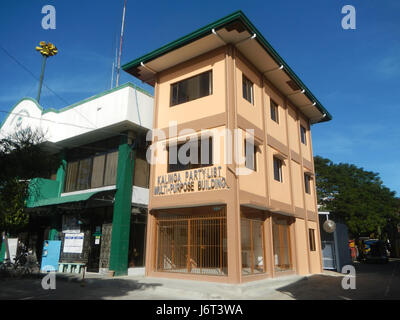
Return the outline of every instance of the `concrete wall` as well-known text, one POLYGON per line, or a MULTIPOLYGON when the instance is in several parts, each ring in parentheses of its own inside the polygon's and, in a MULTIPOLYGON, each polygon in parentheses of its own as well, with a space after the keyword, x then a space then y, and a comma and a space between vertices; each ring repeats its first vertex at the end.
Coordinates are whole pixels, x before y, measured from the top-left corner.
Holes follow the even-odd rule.
MULTIPOLYGON (((215 129, 240 129, 243 134, 246 129, 253 129, 253 137, 257 147, 257 170, 245 175, 236 175, 237 170, 246 167, 235 160, 230 164, 223 164, 224 155, 223 150, 214 144, 214 153, 221 155, 221 160, 213 165, 220 166, 229 187, 227 190, 197 191, 175 194, 154 195, 153 191, 158 182, 157 178, 167 173, 167 163, 152 165, 150 185, 150 210, 222 203, 227 204, 228 252, 228 278, 211 281, 242 282, 274 275, 271 262, 273 248, 269 218, 265 221, 266 260, 269 270, 268 274, 252 277, 241 276, 240 215, 240 206, 256 207, 267 215, 280 214, 293 217, 294 223, 290 226, 292 255, 295 271, 299 274, 317 273, 321 271, 320 242, 317 225, 317 212, 314 181, 312 179, 310 196, 305 193, 304 180, 304 171, 313 174, 312 147, 309 121, 298 109, 289 103, 286 97, 282 94, 250 63, 233 47, 228 45, 178 65, 157 75, 155 89, 155 107, 154 124, 156 129, 166 129, 171 120, 177 121, 178 130, 192 128, 192 135, 215 129), (171 107, 170 102, 171 84, 209 70, 213 71, 213 91, 211 95, 171 107), (242 79, 243 73, 254 85, 254 105, 243 98, 242 87, 242 79), (283 162, 283 182, 274 181, 273 168, 273 156, 281 158, 283 162), (310 252, 309 247, 308 228, 316 228, 317 252, 310 252), (279 123, 271 120, 270 109, 270 98, 278 104, 279 123), (307 144, 302 144, 300 140, 300 124, 307 128, 307 144)), ((147 246, 146 275, 158 275, 153 272, 156 245, 155 238, 155 218, 150 214, 147 246)), ((165 146, 172 142, 177 133, 165 133, 165 139, 161 141, 165 149, 159 149, 159 155, 168 155, 165 146)), ((165 274, 161 276, 211 280, 204 276, 165 274)), ((244 145, 245 133, 240 144, 235 147, 240 155, 244 156, 244 145)), ((184 131, 180 138, 188 137, 189 133, 184 131)), ((186 171, 180 171, 181 177, 185 176, 186 171)))
POLYGON ((153 125, 153 98, 149 95, 141 91, 141 89, 137 90, 133 85, 128 83, 112 90, 100 94, 59 110, 51 109, 44 110, 34 99, 28 98, 24 98, 14 106, 0 128, 0 136, 5 136, 13 133, 16 129, 25 127, 40 128, 45 134, 45 138, 50 142, 56 143, 61 141, 100 129, 107 130, 107 128, 116 124, 127 121, 147 129, 152 129, 153 125))

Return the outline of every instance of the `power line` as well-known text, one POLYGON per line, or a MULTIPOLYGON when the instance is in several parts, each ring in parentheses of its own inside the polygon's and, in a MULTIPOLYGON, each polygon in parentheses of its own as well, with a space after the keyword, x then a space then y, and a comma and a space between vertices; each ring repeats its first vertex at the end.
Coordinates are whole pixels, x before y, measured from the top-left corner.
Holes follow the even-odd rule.
POLYGON ((43 118, 44 117, 39 117, 41 118, 26 115, 18 113, 15 113, 4 110, 0 110, 0 112, 5 113, 11 115, 17 115, 22 117, 29 118, 41 121, 45 121, 57 124, 66 125, 83 129, 92 130, 97 130, 108 133, 112 133, 116 135, 119 135, 126 136, 126 134, 118 133, 110 131, 104 130, 105 129, 100 129, 89 127, 82 126, 70 123, 65 122, 61 122, 43 118))
MULTIPOLYGON (((0 110, 0 112, 5 113, 11 115, 18 115, 24 117, 35 119, 40 121, 44 121, 51 122, 57 124, 66 125, 75 127, 88 130, 98 130, 98 131, 114 135, 117 135, 126 137, 128 135, 123 133, 118 133, 102 129, 98 129, 96 125, 94 124, 86 117, 74 108, 72 110, 76 112, 87 121, 95 127, 89 127, 81 126, 74 124, 63 122, 59 122, 47 119, 34 117, 11 112, 3 110, 0 110)), ((0 44, 0 47, 7 56, 33 77, 36 81, 40 81, 37 76, 19 61, 3 47, 0 44)), ((68 105, 72 105, 60 96, 53 90, 43 83, 44 88, 45 87, 52 93, 62 101, 68 105)), ((138 107, 138 102, 136 97, 137 109, 138 107)), ((140 119, 140 114, 139 117, 140 119)))
MULTIPOLYGON (((0 47, 10 59, 11 59, 32 76, 35 80, 40 82, 40 78, 39 80, 38 77, 33 74, 35 73, 32 72, 20 62, 11 54, 3 47, 1 45, 0 47)), ((70 103, 60 96, 53 90, 44 83, 43 84, 44 88, 45 87, 52 93, 62 101, 68 105, 72 105, 70 103)), ((92 125, 95 127, 94 129, 96 128, 96 125, 94 124, 88 119, 78 111, 76 109, 72 109, 76 112, 92 125)))

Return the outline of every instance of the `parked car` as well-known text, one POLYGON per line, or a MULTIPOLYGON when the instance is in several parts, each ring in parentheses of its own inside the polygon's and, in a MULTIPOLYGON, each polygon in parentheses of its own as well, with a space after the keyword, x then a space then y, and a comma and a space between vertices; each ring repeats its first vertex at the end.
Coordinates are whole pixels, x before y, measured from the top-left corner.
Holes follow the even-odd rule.
POLYGON ((388 253, 385 242, 380 240, 374 240, 368 240, 364 241, 364 242, 367 247, 367 249, 364 256, 365 257, 365 261, 371 263, 388 263, 389 259, 388 253))

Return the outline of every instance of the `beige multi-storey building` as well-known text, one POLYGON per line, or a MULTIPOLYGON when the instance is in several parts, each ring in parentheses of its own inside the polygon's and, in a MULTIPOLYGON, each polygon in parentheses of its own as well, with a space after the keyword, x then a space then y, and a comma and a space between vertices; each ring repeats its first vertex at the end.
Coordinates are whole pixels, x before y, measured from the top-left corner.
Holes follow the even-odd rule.
POLYGON ((146 254, 146 275, 236 283, 289 274, 308 274, 321 272, 321 248, 318 220, 310 126, 315 123, 331 120, 330 114, 263 37, 242 12, 238 11, 131 62, 123 66, 124 70, 145 82, 155 87, 154 131, 150 183, 150 191, 146 254), (183 156, 175 163, 173 159, 176 153, 183 156))

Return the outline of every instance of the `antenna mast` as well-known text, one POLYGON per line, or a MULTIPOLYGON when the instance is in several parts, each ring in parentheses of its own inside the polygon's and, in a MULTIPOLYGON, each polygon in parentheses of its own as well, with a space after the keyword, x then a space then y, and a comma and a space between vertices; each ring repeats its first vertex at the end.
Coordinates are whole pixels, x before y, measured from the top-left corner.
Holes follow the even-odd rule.
POLYGON ((120 43, 119 56, 118 61, 117 74, 116 85, 118 88, 119 83, 119 79, 120 63, 122 47, 123 37, 125 21, 126 4, 126 0, 124 0, 123 16, 122 21, 121 34, 120 43))

